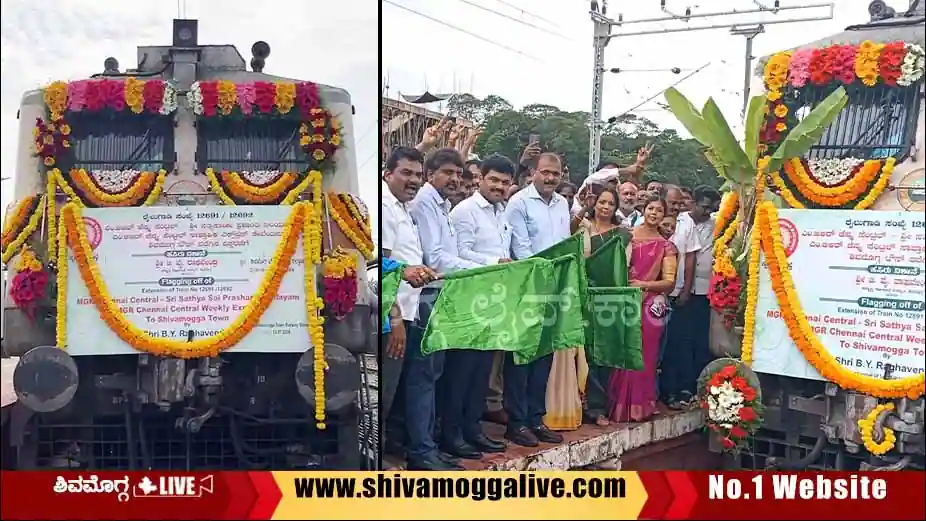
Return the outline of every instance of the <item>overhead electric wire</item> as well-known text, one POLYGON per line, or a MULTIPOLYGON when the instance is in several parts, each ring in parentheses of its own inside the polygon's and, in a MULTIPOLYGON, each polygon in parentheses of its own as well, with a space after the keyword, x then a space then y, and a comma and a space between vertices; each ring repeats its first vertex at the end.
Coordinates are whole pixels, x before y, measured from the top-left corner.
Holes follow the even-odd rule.
POLYGON ((523 8, 510 3, 503 0, 493 0, 512 9, 516 10, 533 18, 544 22, 550 25, 555 26, 559 25, 557 23, 528 11, 523 8))
POLYGON ((558 37, 563 39, 570 40, 570 38, 550 29, 544 28, 526 21, 520 19, 492 9, 475 3, 468 0, 458 0, 460 2, 470 6, 520 24, 558 37))
POLYGON ((669 89, 675 87, 689 78, 700 72, 712 64, 709 62, 694 70, 685 76, 646 99, 640 103, 609 119, 615 118, 619 118, 632 112, 638 108, 648 103, 659 96, 665 93, 669 89))
POLYGON ((514 48, 505 45, 488 39, 475 33, 416 10, 410 8, 392 1, 393 0, 382 0, 382 2, 419 16, 446 27, 457 31, 480 40, 484 42, 517 54, 529 59, 536 61, 540 61, 539 59, 514 48))

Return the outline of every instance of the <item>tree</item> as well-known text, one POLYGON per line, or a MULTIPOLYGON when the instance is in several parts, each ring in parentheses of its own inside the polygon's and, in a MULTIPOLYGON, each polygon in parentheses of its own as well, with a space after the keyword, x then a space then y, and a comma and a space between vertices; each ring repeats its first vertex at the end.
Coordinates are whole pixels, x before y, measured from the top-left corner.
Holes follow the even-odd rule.
MULTIPOLYGON (((517 111, 505 100, 497 96, 487 96, 483 101, 469 94, 460 94, 450 100, 453 113, 482 125, 483 134, 475 145, 475 152, 482 157, 492 154, 502 154, 516 161, 520 156, 531 134, 538 134, 544 150, 553 151, 563 156, 573 182, 580 183, 587 173, 589 141, 588 112, 565 112, 554 106, 543 104, 530 104, 517 111)), ((693 187, 703 184, 718 187, 721 181, 704 157, 702 146, 695 140, 681 138, 673 129, 663 129, 648 119, 630 114, 604 125, 601 138, 602 160, 614 161, 623 166, 633 163, 638 150, 648 142, 657 144, 655 150, 647 166, 646 178, 693 187)))

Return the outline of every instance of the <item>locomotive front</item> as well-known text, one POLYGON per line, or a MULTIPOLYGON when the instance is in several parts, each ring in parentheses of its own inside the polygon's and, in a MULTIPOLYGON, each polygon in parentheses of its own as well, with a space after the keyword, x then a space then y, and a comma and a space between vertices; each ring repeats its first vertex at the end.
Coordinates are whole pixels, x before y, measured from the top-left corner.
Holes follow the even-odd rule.
MULTIPOLYGON (((781 203, 778 234, 795 296, 787 311, 775 295, 783 289, 762 260, 752 319, 755 325, 748 358, 760 382, 764 412, 761 428, 731 465, 748 468, 883 469, 924 468, 924 400, 922 396, 924 349, 923 307, 924 293, 924 174, 923 2, 911 1, 909 13, 896 13, 877 0, 868 8, 873 19, 820 41, 761 59, 757 66, 752 91, 767 97, 766 119, 760 137, 761 146, 770 155, 792 127, 839 86, 846 90, 848 102, 805 156, 786 160, 781 171, 768 175, 768 188, 781 203)), ((727 331, 716 313, 712 321, 712 350, 723 353, 743 344, 742 329, 727 331)))
POLYGON ((348 91, 262 72, 271 49, 264 41, 253 45, 250 71, 234 45, 199 45, 196 20, 174 20, 173 45, 138 47, 138 68, 122 72, 114 58, 106 59, 104 72, 82 81, 58 82, 23 96, 15 205, 3 230, 3 260, 11 269, 10 296, 4 300, 4 356, 19 356, 12 383, 18 399, 6 413, 4 444, 14 447, 17 468, 54 467, 111 469, 360 468, 360 415, 369 414, 370 389, 362 389, 364 359, 374 348, 376 323, 364 267, 374 251, 368 210, 356 194, 359 188, 353 144, 353 109, 348 91))

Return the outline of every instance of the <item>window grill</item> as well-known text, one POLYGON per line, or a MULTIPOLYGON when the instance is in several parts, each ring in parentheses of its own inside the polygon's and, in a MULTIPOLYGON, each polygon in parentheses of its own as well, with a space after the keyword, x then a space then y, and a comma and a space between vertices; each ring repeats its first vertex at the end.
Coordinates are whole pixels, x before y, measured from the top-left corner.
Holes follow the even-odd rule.
MULTIPOLYGON (((893 87, 879 86, 873 87, 851 86, 847 88, 848 102, 836 119, 824 132, 819 142, 811 147, 806 156, 813 159, 847 158, 852 157, 878 159, 893 157, 899 161, 905 159, 909 153, 915 137, 917 116, 921 100, 920 90, 922 86, 921 82, 909 87, 893 87)), ((801 120, 834 90, 809 86, 793 94, 794 98, 788 104, 798 109, 794 113, 801 120)))
POLYGON ((98 114, 76 112, 68 114, 66 118, 71 128, 71 153, 65 165, 66 168, 83 168, 89 170, 136 170, 145 171, 172 170, 174 161, 173 118, 157 115, 122 115, 102 116, 98 114))
POLYGON ((263 170, 301 172, 308 168, 308 161, 300 146, 299 122, 291 120, 258 118, 229 120, 217 118, 197 121, 198 137, 197 161, 200 172, 210 167, 220 171, 250 172, 263 170))

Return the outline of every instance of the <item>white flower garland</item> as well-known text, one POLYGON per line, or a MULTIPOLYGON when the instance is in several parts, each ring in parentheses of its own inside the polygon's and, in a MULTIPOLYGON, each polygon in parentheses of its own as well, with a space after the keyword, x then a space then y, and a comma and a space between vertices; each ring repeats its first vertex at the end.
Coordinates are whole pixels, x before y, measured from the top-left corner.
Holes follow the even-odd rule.
POLYGON ((836 185, 844 181, 850 177, 856 167, 864 162, 864 159, 854 158, 847 158, 837 159, 809 159, 808 163, 810 171, 815 178, 825 186, 831 186, 836 185))
POLYGON ((139 170, 95 170, 87 172, 102 189, 111 193, 119 193, 125 190, 135 178, 140 174, 139 170))
POLYGON ((171 82, 165 82, 165 86, 162 99, 162 105, 159 111, 161 115, 171 115, 177 108, 177 93, 175 88, 171 82))
POLYGON ((739 421, 739 415, 740 411, 743 407, 744 397, 742 393, 738 391, 728 381, 719 386, 710 386, 709 390, 711 394, 707 397, 708 407, 708 415, 711 421, 715 422, 725 429, 732 429, 739 421))
POLYGON ((282 175, 280 171, 274 170, 259 170, 255 171, 245 172, 243 171, 239 174, 247 181, 252 184, 259 185, 263 185, 271 183, 277 180, 282 175))
POLYGON ((192 111, 197 115, 202 115, 204 110, 202 94, 200 84, 199 82, 194 82, 191 86, 190 90, 187 96, 187 100, 192 111))
POLYGON ((923 48, 917 44, 907 43, 905 46, 906 53, 901 66, 901 74, 896 83, 901 86, 909 86, 915 83, 922 78, 926 67, 926 55, 923 48))

